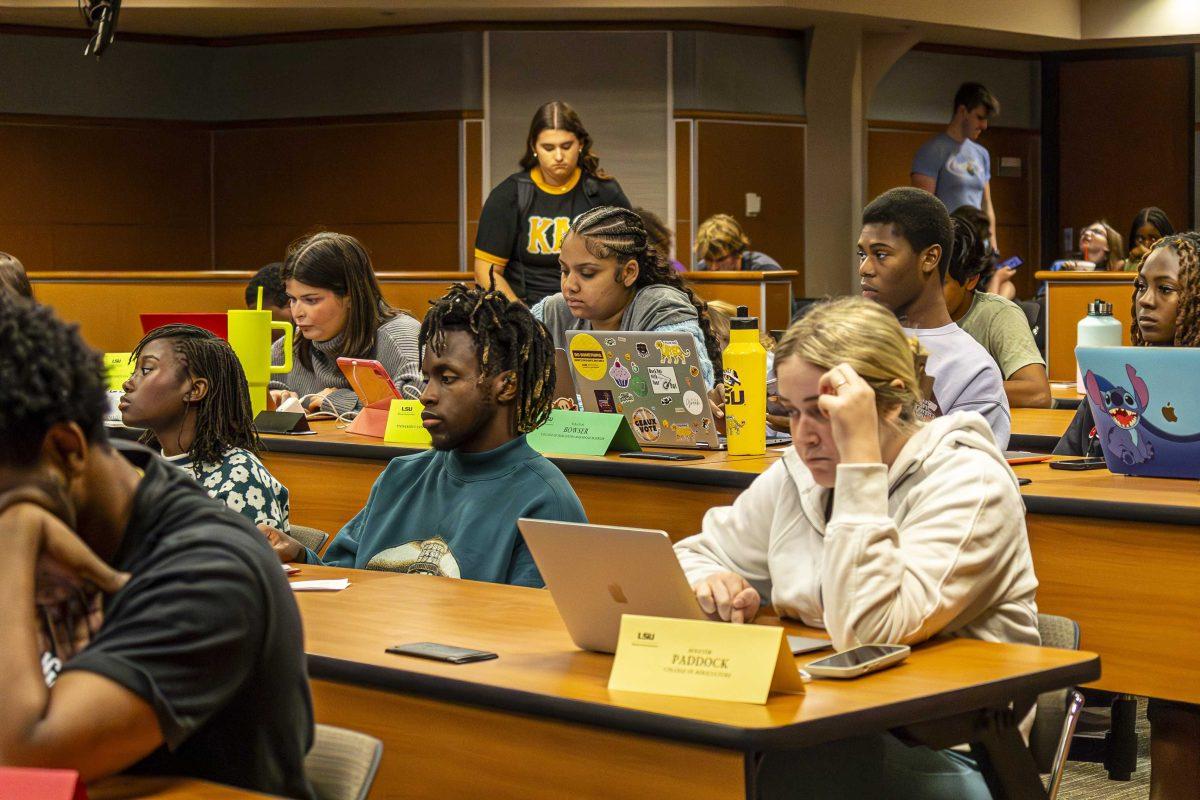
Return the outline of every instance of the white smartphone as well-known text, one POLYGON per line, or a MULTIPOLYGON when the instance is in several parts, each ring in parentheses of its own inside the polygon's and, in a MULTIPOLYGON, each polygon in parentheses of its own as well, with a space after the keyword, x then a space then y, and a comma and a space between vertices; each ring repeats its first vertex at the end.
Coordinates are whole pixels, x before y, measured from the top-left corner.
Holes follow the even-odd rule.
POLYGON ((907 645, 867 644, 808 663, 804 668, 809 674, 819 677, 843 679, 853 678, 897 664, 907 658, 911 651, 907 645))

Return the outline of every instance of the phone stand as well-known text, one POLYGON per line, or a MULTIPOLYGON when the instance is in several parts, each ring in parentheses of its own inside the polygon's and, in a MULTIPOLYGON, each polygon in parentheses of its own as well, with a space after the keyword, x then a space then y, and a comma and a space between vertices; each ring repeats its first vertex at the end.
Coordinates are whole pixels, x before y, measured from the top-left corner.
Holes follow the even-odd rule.
POLYGON ((304 412, 290 412, 268 411, 264 410, 258 413, 254 420, 254 426, 259 433, 287 434, 292 433, 304 433, 310 430, 304 412))

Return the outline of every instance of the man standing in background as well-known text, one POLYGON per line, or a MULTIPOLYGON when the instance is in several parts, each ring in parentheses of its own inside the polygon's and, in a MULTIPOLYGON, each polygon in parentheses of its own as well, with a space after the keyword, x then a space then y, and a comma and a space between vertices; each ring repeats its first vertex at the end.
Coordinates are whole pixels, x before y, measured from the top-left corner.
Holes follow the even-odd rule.
POLYGON ((1000 113, 1000 103, 982 84, 969 82, 961 85, 955 95, 953 116, 945 131, 927 141, 916 154, 911 170, 911 185, 937 195, 949 212, 965 205, 981 209, 989 219, 991 246, 997 252, 1001 252, 997 238, 997 223, 990 192, 990 157, 987 150, 976 142, 981 133, 987 129, 990 119, 1000 113))

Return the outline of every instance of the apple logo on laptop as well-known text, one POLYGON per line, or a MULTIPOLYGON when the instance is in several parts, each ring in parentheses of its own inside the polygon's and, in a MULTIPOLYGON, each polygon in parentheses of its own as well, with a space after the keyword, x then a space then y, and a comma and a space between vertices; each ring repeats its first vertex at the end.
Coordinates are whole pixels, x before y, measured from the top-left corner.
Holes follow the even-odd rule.
POLYGON ((628 601, 624 593, 619 584, 613 583, 608 586, 608 592, 615 602, 623 604, 628 604, 628 601))
POLYGON ((1176 412, 1169 401, 1165 406, 1162 407, 1161 412, 1165 420, 1172 423, 1177 422, 1176 412))

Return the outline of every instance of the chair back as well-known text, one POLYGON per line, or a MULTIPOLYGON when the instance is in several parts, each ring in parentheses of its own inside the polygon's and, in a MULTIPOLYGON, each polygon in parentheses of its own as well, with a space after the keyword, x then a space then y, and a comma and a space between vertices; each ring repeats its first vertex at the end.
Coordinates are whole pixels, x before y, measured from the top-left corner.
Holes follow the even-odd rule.
POLYGON ((383 743, 374 737, 347 729, 321 724, 316 724, 314 745, 305 759, 305 771, 318 800, 366 800, 377 771, 383 750, 383 743))

